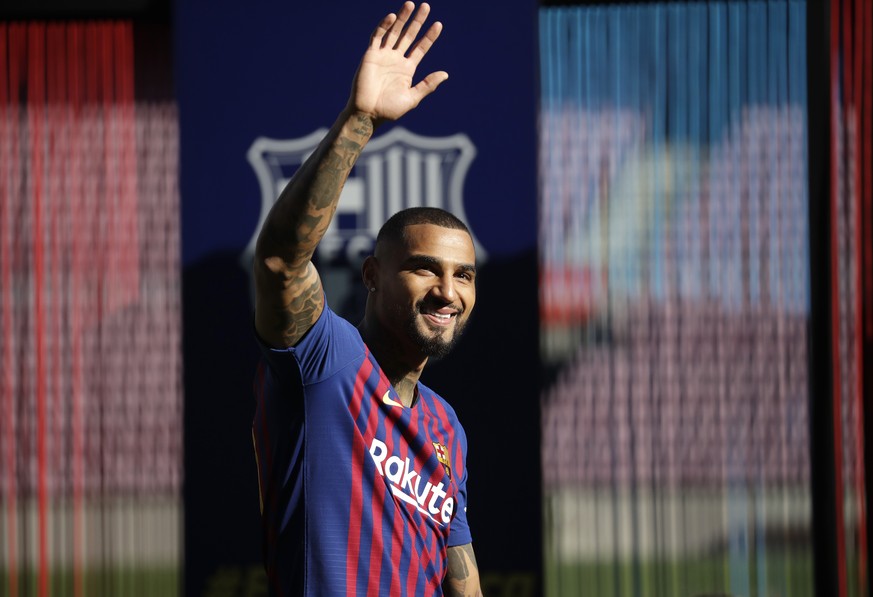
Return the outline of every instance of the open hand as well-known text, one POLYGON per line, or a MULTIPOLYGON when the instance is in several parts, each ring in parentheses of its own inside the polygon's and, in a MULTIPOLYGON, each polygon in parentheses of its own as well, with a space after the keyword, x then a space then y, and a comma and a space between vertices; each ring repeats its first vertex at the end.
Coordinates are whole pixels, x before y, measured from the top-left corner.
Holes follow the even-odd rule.
POLYGON ((407 0, 396 15, 392 13, 383 18, 371 36, 369 46, 363 57, 355 77, 348 108, 369 115, 376 124, 386 120, 395 120, 418 105, 421 100, 435 90, 449 76, 444 70, 431 73, 413 87, 412 82, 417 66, 439 36, 442 29, 441 22, 435 22, 416 40, 430 11, 428 3, 422 3, 416 11, 413 2, 407 0))

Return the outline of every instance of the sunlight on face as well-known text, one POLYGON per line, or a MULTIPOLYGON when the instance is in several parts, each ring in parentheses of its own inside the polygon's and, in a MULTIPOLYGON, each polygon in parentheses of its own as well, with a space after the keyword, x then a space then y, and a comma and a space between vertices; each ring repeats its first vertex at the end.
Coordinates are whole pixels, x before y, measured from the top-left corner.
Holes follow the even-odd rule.
POLYGON ((475 251, 468 232, 427 224, 418 224, 407 227, 404 242, 391 247, 389 256, 385 261, 385 279, 392 282, 385 286, 389 316, 385 322, 388 326, 397 327, 422 356, 443 357, 452 349, 464 329, 475 302, 475 251))

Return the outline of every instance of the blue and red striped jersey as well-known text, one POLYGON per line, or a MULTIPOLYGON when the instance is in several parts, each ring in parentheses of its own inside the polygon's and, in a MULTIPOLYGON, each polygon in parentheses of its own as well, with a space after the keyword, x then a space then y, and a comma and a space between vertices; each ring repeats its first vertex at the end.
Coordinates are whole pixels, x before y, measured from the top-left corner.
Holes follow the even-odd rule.
POLYGON ((263 532, 263 551, 271 594, 286 596, 418 596, 441 595, 448 547, 472 542, 466 516, 466 436, 451 405, 422 383, 418 384, 418 398, 411 408, 405 408, 355 327, 326 307, 319 319, 295 347, 279 350, 262 347, 263 358, 255 376, 256 411, 253 423, 253 437, 258 466, 263 532))

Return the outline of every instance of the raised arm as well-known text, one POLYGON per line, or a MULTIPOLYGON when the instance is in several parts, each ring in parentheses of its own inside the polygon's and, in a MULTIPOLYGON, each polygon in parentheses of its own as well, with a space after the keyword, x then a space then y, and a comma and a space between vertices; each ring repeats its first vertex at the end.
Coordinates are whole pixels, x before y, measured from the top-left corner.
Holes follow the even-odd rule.
POLYGON ((430 9, 425 2, 416 11, 413 2, 406 2, 397 14, 390 14, 383 18, 373 33, 354 79, 348 103, 316 150, 296 172, 269 213, 257 240, 254 265, 256 296, 255 324, 258 334, 266 343, 275 347, 294 346, 315 322, 323 310, 324 302, 321 281, 311 259, 335 212, 341 191, 353 167, 376 127, 382 122, 397 119, 413 108, 449 76, 443 71, 431 73, 413 87, 412 82, 417 66, 440 34, 442 27, 437 21, 418 37, 430 9))
POLYGON ((468 544, 451 547, 447 550, 448 563, 446 575, 442 584, 444 593, 447 597, 482 597, 478 567, 472 545, 468 544))

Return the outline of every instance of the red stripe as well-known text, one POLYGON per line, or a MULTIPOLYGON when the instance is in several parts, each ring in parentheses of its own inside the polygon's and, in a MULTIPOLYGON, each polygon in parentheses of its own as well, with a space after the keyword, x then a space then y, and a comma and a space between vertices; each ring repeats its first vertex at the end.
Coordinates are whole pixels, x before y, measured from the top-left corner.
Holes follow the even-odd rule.
MULTIPOLYGON (((431 416, 427 417, 430 421, 430 438, 448 447, 448 439, 446 434, 440 431, 449 427, 444 411, 436 398, 432 396, 429 402, 432 407, 429 412, 431 416)), ((445 481, 445 489, 448 491, 451 481, 440 462, 440 466, 435 468, 430 481, 435 485, 440 482, 445 481)), ((431 444, 429 447, 434 456, 439 460, 435 447, 431 444)))
POLYGON ((15 403, 13 377, 13 354, 12 311, 14 307, 11 286, 11 264, 16 238, 11 226, 9 211, 14 203, 13 196, 18 171, 18 118, 7 118, 8 111, 16 109, 11 100, 10 87, 17 89, 19 53, 14 26, 7 29, 6 24, 0 22, 0 63, 6 71, 0 68, 0 144, 0 167, 6 171, 0 177, 0 233, 0 275, 2 294, 1 302, 4 334, 2 351, 3 359, 3 427, 5 443, 7 490, 6 500, 7 535, 6 540, 7 550, 6 565, 9 593, 10 597, 18 597, 18 572, 17 549, 18 545, 17 518, 17 484, 15 426, 15 403), (7 140, 10 148, 9 153, 5 152, 7 140), (7 71, 9 78, 2 74, 7 71), (7 55, 7 39, 9 50, 7 55))
MULTIPOLYGON (((433 548, 429 549, 428 545, 424 542, 427 535, 419 535, 421 544, 420 565, 413 567, 418 569, 416 571, 416 577, 422 571, 426 570, 431 565, 432 559, 431 555, 433 548)), ((429 589, 434 580, 433 578, 426 578, 424 582, 424 588, 426 592, 429 589)))
MULTIPOLYGON (((417 549, 418 545, 417 536, 411 537, 412 542, 410 546, 411 558, 406 580, 406 595, 410 596, 415 594, 415 589, 421 568, 420 561, 422 561, 422 555, 418 553, 417 549)), ((424 411, 424 404, 420 396, 416 414, 410 416, 410 422, 408 428, 411 437, 417 437, 419 433, 418 429, 419 425, 419 418, 424 411)), ((416 454, 415 465, 417 470, 422 470, 421 464, 416 454)), ((403 533, 409 532, 407 525, 403 524, 403 533)), ((417 531, 421 533, 421 527, 417 531)))
POLYGON ((103 178, 105 185, 100 208, 105 214, 105 224, 101 232, 100 257, 99 262, 101 270, 103 287, 100 296, 104 297, 100 321, 104 320, 102 314, 111 312, 116 304, 118 292, 118 268, 113 266, 116 259, 113 242, 118 224, 118 203, 120 196, 120 189, 118 183, 118 157, 115 151, 111 151, 114 127, 117 123, 113 110, 113 90, 112 51, 109 28, 97 24, 96 33, 99 73, 99 110, 104 122, 102 144, 102 153, 100 163, 103 167, 103 178))
MULTIPOLYGON (((362 482, 364 455, 365 455, 363 442, 352 440, 352 464, 349 533, 347 545, 346 572, 346 593, 348 597, 355 597, 357 593, 357 571, 360 554, 361 519, 363 507, 362 482)), ((364 385, 372 370, 372 365, 367 354, 359 370, 355 383, 352 399, 349 405, 352 421, 356 421, 361 411, 364 385)), ((357 433, 357 429, 353 429, 353 433, 357 433)))
POLYGON ((136 130, 134 86, 134 64, 133 28, 131 22, 126 22, 119 27, 122 38, 122 45, 125 59, 122 74, 124 85, 123 107, 126 118, 126 132, 124 145, 126 162, 128 202, 126 202, 127 222, 125 233, 128 251, 127 255, 128 263, 125 268, 131 277, 128 300, 135 301, 139 295, 140 289, 139 263, 140 257, 138 226, 138 208, 137 177, 136 130))
POLYGON ((873 341, 873 162, 873 92, 873 35, 870 30, 873 26, 873 6, 861 0, 861 5, 865 7, 864 20, 864 62, 862 71, 864 75, 864 100, 862 114, 862 137, 864 141, 864 151, 859 161, 864 172, 863 195, 864 210, 860 221, 864 227, 862 234, 864 241, 864 276, 865 299, 864 305, 867 341, 873 341))
MULTIPOLYGON (((438 430, 434 433, 440 437, 441 443, 445 446, 447 450, 451 450, 454 438, 454 435, 448 435, 449 430, 454 431, 447 412, 440 401, 433 399, 434 403, 435 413, 442 425, 441 425, 445 432, 440 434, 438 430)), ((450 463, 454 466, 454 460, 450 463)), ((454 459, 454 455, 450 456, 454 459)))
MULTIPOLYGON (((404 547, 406 540, 406 513, 395 509, 392 521, 392 529, 389 559, 393 566, 389 588, 389 597, 398 597, 402 594, 401 577, 409 575, 409 568, 415 567, 410 564, 415 561, 413 552, 411 553, 410 563, 406 569, 401 569, 404 547)), ((404 460, 409 457, 409 442, 401 442, 399 457, 404 460)), ((391 409, 400 413, 406 409, 391 409)))
MULTIPOLYGON (((853 0, 838 0, 842 5, 842 18, 837 26, 841 27, 843 48, 841 56, 842 62, 842 77, 841 81, 843 88, 843 98, 850 98, 854 95, 853 76, 855 72, 853 66, 855 56, 852 49, 854 32, 852 28, 852 8, 850 4, 853 0)), ((833 71, 832 77, 838 80, 840 70, 833 71)), ((831 42, 839 45, 839 41, 831 42)))
MULTIPOLYGON (((434 436, 438 436, 451 458, 452 476, 446 476, 447 487, 446 492, 450 489, 453 479, 459 479, 458 475, 462 474, 463 467, 456 467, 455 462, 462 461, 462 459, 457 459, 455 453, 451 451, 453 446, 457 446, 460 453, 460 444, 455 437, 453 433, 451 437, 447 434, 453 429, 446 410, 441 402, 434 397, 433 401, 435 413, 445 432, 441 434, 437 428, 434 432, 434 436)), ((446 533, 445 541, 441 544, 440 555, 440 566, 439 571, 440 577, 444 576, 446 567, 448 534, 446 533)), ((460 507, 456 499, 455 507, 460 507)), ((438 547, 434 543, 434 551, 438 547)), ((436 534, 434 538, 436 541, 436 534)))
MULTIPOLYGON (((374 488, 371 498, 371 511, 373 515, 373 525, 370 552, 369 568, 367 592, 367 597, 378 597, 384 551, 384 543, 382 534, 383 510, 386 497, 386 484, 377 480, 374 484, 374 488)), ((378 418, 378 407, 374 406, 371 410, 371 419, 378 418)))
MULTIPOLYGON (((82 157, 83 187, 83 204, 87 213, 86 220, 88 227, 84 236, 85 259, 99 268, 100 252, 101 210, 97 207, 98 191, 96 177, 92 173, 96 172, 101 158, 99 132, 97 127, 89 126, 88 117, 94 113, 94 107, 97 101, 97 90, 99 59, 97 50, 96 23, 85 23, 82 29, 83 65, 84 65, 82 94, 83 116, 82 126, 84 146, 87 150, 82 157)), ((96 296, 91 309, 84 312, 84 329, 88 328, 102 317, 102 276, 85 269, 83 273, 87 294, 96 296)), ((96 432, 91 452, 101 450, 101 436, 96 432)), ((84 428, 86 438, 88 428, 84 428)))
POLYGON ((84 25, 85 43, 85 64, 87 68, 85 79, 84 101, 85 105, 98 103, 98 60, 96 36, 96 31, 97 25, 91 22, 84 25))
POLYGON ((421 561, 421 556, 417 552, 415 543, 413 540, 413 544, 410 549, 411 553, 411 558, 410 565, 407 576, 406 587, 406 595, 409 596, 415 595, 415 588, 417 584, 421 567, 418 562, 421 561))
MULTIPOLYGON (((425 597, 428 597, 435 594, 437 589, 441 585, 441 581, 444 575, 442 571, 442 566, 437 566, 435 576, 432 576, 424 586, 424 593, 425 597)), ((433 553, 437 553, 436 536, 434 533, 430 533, 431 541, 430 549, 425 549, 425 553, 427 554, 427 565, 431 564, 433 561, 429 554, 433 553)))
MULTIPOLYGON (((84 479, 83 384, 83 368, 82 355, 83 333, 81 301, 83 271, 85 266, 80 234, 72 234, 72 265, 70 275, 71 315, 70 319, 72 383, 72 446, 73 526, 73 569, 74 597, 82 597, 84 593, 83 564, 83 551, 84 506, 83 497, 84 479)), ((81 183, 81 159, 77 158, 76 150, 82 143, 81 129, 82 59, 82 27, 78 23, 69 26, 67 55, 68 89, 68 101, 72 114, 70 147, 72 164, 70 174, 71 230, 85 230, 83 201, 81 183)))
MULTIPOLYGON (((47 49, 45 71, 47 82, 47 172, 47 184, 48 248, 50 256, 48 263, 48 278, 52 282, 49 290, 50 302, 48 328, 48 336, 52 341, 47 359, 52 380, 47 397, 48 439, 51 443, 47 448, 47 468, 49 477, 57 479, 54 484, 56 493, 61 485, 62 465, 65 431, 62 418, 64 395, 62 387, 62 350, 65 344, 62 326, 62 307, 66 307, 66 298, 62 299, 62 270, 61 235, 66 228, 62 224, 62 220, 68 222, 66 208, 67 195, 61 184, 67 179, 63 168, 66 163, 65 151, 67 147, 62 109, 64 102, 64 25, 50 24, 46 29, 46 45, 47 49)), ((57 499, 58 495, 49 495, 50 499, 57 499)))
MULTIPOLYGON (((452 454, 451 450, 453 444, 454 436, 449 436, 449 431, 453 430, 447 413, 442 403, 435 396, 431 399, 434 406, 434 415, 440 426, 435 425, 434 436, 439 439, 441 444, 445 446, 448 455, 452 454), (440 432, 441 427, 445 432, 440 432)), ((448 533, 446 530, 445 535, 445 540, 438 545, 436 533, 433 536, 433 549, 436 554, 438 548, 440 554, 439 567, 439 575, 441 579, 444 576, 446 567, 446 557, 447 549, 448 533)), ((460 472, 454 469, 454 460, 450 463, 453 468, 452 476, 445 475, 447 494, 451 488, 452 480, 460 472)))
MULTIPOLYGON (((371 497, 371 512, 373 523, 370 542, 370 555, 367 590, 368 597, 377 597, 379 593, 379 585, 381 578, 381 563, 384 550, 384 542, 382 534, 383 510, 385 499, 386 485, 382 479, 375 478, 373 485, 373 493, 371 497)), ((368 417, 367 426, 363 435, 362 446, 370 445, 376 433, 380 417, 379 404, 371 404, 368 417)), ((390 384, 380 370, 380 379, 373 395, 369 396, 370 401, 380 401, 382 395, 389 390, 390 384)), ((388 425, 390 419, 386 416, 386 443, 391 445, 392 430, 388 425)), ((378 471, 374 471, 373 475, 378 475, 378 471)))
POLYGON ((831 112, 832 137, 831 148, 831 190, 830 194, 831 214, 831 328, 833 333, 831 346, 833 378, 833 402, 832 407, 834 442, 835 497, 837 568, 839 597, 846 597, 846 582, 845 569, 846 565, 843 502, 842 436, 841 380, 839 354, 840 339, 839 330, 839 253, 838 248, 839 214, 838 201, 840 189, 839 147, 842 143, 843 136, 839 134, 843 127, 839 119, 841 105, 839 92, 840 82, 839 46, 840 34, 840 2, 834 1, 831 5, 831 112))
POLYGON ((48 596, 48 549, 47 504, 45 349, 44 340, 46 330, 45 313, 43 304, 44 282, 44 259, 42 210, 43 196, 42 188, 43 170, 43 125, 45 93, 44 42, 44 24, 31 22, 28 29, 28 117, 31 133, 31 151, 30 155, 32 178, 33 232, 32 247, 34 258, 34 280, 36 364, 37 446, 38 492, 38 596, 43 597, 48 596))
MULTIPOLYGON (((437 541, 437 531, 430 531, 422 520, 421 536, 425 539, 430 538, 430 545, 424 544, 422 556, 426 566, 434 564, 436 571, 436 578, 428 578, 425 588, 426 595, 433 594, 435 580, 438 586, 443 576, 445 556, 444 550, 440 550, 437 541), (431 554, 439 554, 439 560, 435 560, 431 554)), ((430 437, 438 439, 437 419, 431 407, 437 401, 431 394, 425 402, 425 396, 422 396, 422 406, 428 406, 424 416, 424 424, 430 427, 430 437)), ((435 468, 429 480, 434 485, 446 476, 439 474, 441 466, 435 468)), ((433 445, 429 443, 423 451, 422 457, 429 459, 435 452, 433 445)))
POLYGON ((433 562, 435 570, 435 576, 429 584, 429 588, 432 588, 431 593, 435 592, 436 587, 440 586, 441 582, 445 575, 446 563, 446 545, 445 541, 439 542, 437 532, 433 532, 429 534, 430 540, 430 545, 429 554, 435 554, 436 558, 430 560, 433 562))
POLYGON ((873 65, 870 58, 873 53, 873 39, 870 34, 870 28, 873 24, 873 11, 868 0, 860 2, 855 0, 856 16, 855 65, 856 112, 858 116, 855 143, 857 150, 855 157, 856 181, 856 212, 858 220, 855 227, 856 271, 856 322, 855 329, 856 403, 857 407, 855 459, 856 467, 855 481, 856 505, 858 509, 858 577, 860 587, 867 587, 867 538, 864 448, 865 441, 864 426, 865 413, 864 400, 864 274, 863 248, 865 244, 864 235, 866 225, 865 212, 869 215, 871 153, 870 124, 872 94, 870 70, 873 65))
MULTIPOLYGON (((430 554, 434 551, 432 546, 430 550, 425 543, 426 538, 434 535, 425 517, 420 515, 416 530, 422 546, 421 563, 419 567, 423 570, 431 563, 432 559, 430 554)), ((417 408, 419 409, 419 418, 414 428, 415 435, 419 436, 418 421, 423 427, 428 427, 428 422, 431 418, 431 413, 429 405, 431 401, 430 397, 421 394, 417 408)), ((428 439, 422 450, 415 455, 416 469, 422 471, 426 468, 425 464, 431 457, 435 449, 428 439)), ((433 485, 435 480, 433 472, 427 481, 433 485)), ((426 587, 434 580, 429 577, 426 581, 426 587)), ((426 436, 430 435, 425 431, 426 436)), ((427 504, 423 505, 426 509, 427 504)), ((434 472, 438 472, 436 468, 434 472)))

